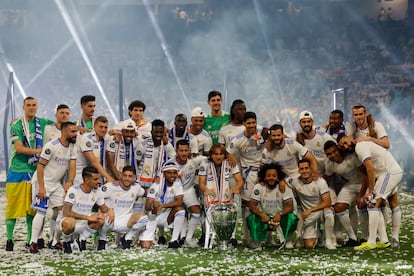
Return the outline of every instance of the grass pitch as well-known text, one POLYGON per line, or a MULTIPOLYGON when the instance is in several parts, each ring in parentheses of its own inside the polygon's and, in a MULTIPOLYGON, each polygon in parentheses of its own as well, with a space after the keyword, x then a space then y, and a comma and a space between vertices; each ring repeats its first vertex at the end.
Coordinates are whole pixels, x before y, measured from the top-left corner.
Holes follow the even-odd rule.
MULTIPOLYGON (((40 254, 31 254, 24 248, 25 228, 23 221, 19 221, 16 226, 16 234, 15 251, 7 252, 3 249, 6 242, 4 219, 0 222, 3 230, 0 239, 0 259, 0 275, 169 275, 414 275, 414 269, 414 202, 414 197, 405 194, 401 198, 401 206, 403 219, 400 240, 401 247, 397 249, 378 249, 366 252, 358 252, 350 248, 339 248, 335 250, 329 250, 322 248, 311 250, 302 249, 284 250, 279 251, 276 247, 252 249, 241 246, 235 249, 224 251, 216 249, 208 250, 200 248, 195 249, 183 248, 176 250, 159 247, 149 250, 133 249, 129 250, 113 249, 102 252, 92 251, 82 252, 75 252, 69 255, 47 249, 41 250, 40 254)), ((0 189, 0 209, 4 218, 5 198, 4 189, 0 189)), ((92 244, 88 244, 88 248, 92 248, 92 244)))

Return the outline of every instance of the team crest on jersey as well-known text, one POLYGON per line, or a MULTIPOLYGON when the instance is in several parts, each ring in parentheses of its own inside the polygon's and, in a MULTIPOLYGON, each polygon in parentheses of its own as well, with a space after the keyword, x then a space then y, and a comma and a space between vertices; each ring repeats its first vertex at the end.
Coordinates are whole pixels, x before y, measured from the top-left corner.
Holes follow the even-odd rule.
POLYGON ((150 194, 154 194, 155 193, 155 189, 153 188, 151 188, 149 192, 150 194))
POLYGON ((317 141, 316 145, 319 147, 321 146, 320 141, 317 141))
POLYGON ((91 147, 92 145, 93 144, 89 141, 87 141, 86 144, 87 147, 91 147))
POLYGON ((51 151, 48 147, 46 150, 45 148, 45 153, 46 155, 50 155, 51 153, 51 151))
POLYGON ((110 148, 115 148, 115 143, 113 142, 111 143, 110 144, 110 148))
POLYGON ((205 169, 202 165, 199 169, 200 173, 201 172, 205 171, 205 169))
POLYGON ((142 154, 141 150, 137 150, 136 153, 138 156, 142 155, 142 154))
POLYGON ((70 193, 69 196, 70 199, 74 199, 75 198, 75 194, 74 193, 70 193))
POLYGON ((276 197, 280 197, 280 193, 278 192, 276 192, 276 197))
POLYGON ((229 170, 228 168, 225 168, 225 171, 226 173, 230 171, 229 170))
POLYGON ((256 196, 260 194, 260 192, 257 188, 254 192, 254 196, 255 194, 256 196))
POLYGON ((107 190, 107 186, 103 185, 105 186, 101 186, 103 187, 101 188, 103 192, 106 192, 107 190))
POLYGON ((233 148, 234 147, 234 143, 231 143, 230 146, 230 148, 233 148))
POLYGON ((95 196, 94 195, 91 199, 92 202, 95 202, 96 200, 95 196))
POLYGON ((313 187, 312 190, 312 192, 316 192, 316 187, 313 187))
POLYGON ((135 193, 133 192, 131 192, 131 198, 134 198, 135 197, 135 193))

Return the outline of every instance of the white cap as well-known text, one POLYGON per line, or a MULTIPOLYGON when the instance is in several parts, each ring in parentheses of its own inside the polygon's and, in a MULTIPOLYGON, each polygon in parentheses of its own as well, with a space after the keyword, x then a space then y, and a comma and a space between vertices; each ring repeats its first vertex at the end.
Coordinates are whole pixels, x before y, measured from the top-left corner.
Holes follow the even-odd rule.
POLYGON ((191 117, 205 117, 205 113, 201 107, 196 107, 192 110, 191 115, 191 117))
POLYGON ((307 118, 313 119, 313 116, 311 112, 306 110, 302 111, 299 115, 299 120, 301 120, 307 118))
POLYGON ((161 172, 162 170, 162 172, 169 171, 173 170, 178 171, 178 168, 176 164, 172 163, 166 163, 162 168, 161 172))
POLYGON ((120 129, 123 130, 136 130, 136 123, 131 119, 127 119, 121 122, 121 125, 120 129))

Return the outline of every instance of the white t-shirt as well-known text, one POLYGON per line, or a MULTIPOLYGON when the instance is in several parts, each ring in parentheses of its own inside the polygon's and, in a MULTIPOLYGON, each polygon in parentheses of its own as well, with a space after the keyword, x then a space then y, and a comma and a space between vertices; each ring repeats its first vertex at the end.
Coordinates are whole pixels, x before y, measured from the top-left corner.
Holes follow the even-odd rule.
POLYGON ((231 124, 229 124, 225 126, 220 129, 219 134, 218 143, 223 144, 227 147, 228 147, 233 138, 239 134, 244 132, 246 130, 245 129, 244 125, 235 126, 230 123, 231 124))
POLYGON ((129 190, 124 190, 121 186, 111 182, 107 183, 100 188, 105 199, 105 202, 108 207, 113 208, 116 216, 123 216, 128 214, 133 213, 133 209, 135 201, 138 197, 142 197, 145 193, 145 191, 140 185, 134 184, 131 185, 129 190))
POLYGON ((306 138, 304 139, 305 143, 305 147, 309 150, 316 159, 318 163, 318 169, 320 174, 324 174, 324 165, 327 158, 324 151, 324 144, 328 141, 335 141, 332 136, 322 131, 316 130, 315 131, 315 135, 311 138, 306 138))
POLYGON ((288 183, 297 194, 299 198, 300 203, 303 209, 305 210, 309 209, 318 205, 322 202, 322 195, 330 192, 327 183, 323 178, 319 178, 315 180, 308 184, 304 184, 302 180, 298 178, 293 178, 288 183))
POLYGON ((253 137, 246 137, 244 131, 243 132, 235 136, 230 143, 226 149, 230 154, 239 156, 241 165, 243 168, 251 166, 257 168, 260 166, 260 162, 262 157, 262 153, 265 147, 265 141, 258 131, 253 137))
POLYGON ((195 180, 198 169, 203 161, 207 159, 207 157, 199 155, 199 156, 187 160, 186 164, 182 165, 177 162, 175 157, 167 162, 168 163, 172 162, 175 163, 178 167, 178 177, 181 181, 183 187, 183 191, 187 191, 188 190, 194 186, 194 180, 195 180))
MULTIPOLYGON (((161 204, 165 204, 170 203, 175 201, 178 196, 183 196, 183 188, 180 180, 177 179, 171 186, 165 185, 166 187, 165 191, 162 191, 163 186, 159 183, 154 183, 150 186, 149 191, 147 198, 150 198, 160 202, 161 204)), ((171 209, 169 208, 164 208, 163 207, 162 212, 168 211, 171 209)))
POLYGON ((84 215, 91 215, 92 209, 95 204, 99 206, 104 205, 104 198, 102 192, 98 189, 92 189, 90 193, 86 193, 81 189, 81 185, 77 185, 75 186, 71 186, 68 191, 64 200, 65 204, 69 204, 72 205, 72 211, 84 215))
POLYGON ((269 215, 273 216, 279 213, 283 210, 284 201, 285 202, 289 200, 293 200, 293 194, 291 188, 287 187, 284 193, 280 192, 278 184, 274 189, 269 189, 264 185, 260 184, 256 184, 251 195, 251 199, 255 200, 255 201, 259 202, 259 207, 261 211, 269 215))
POLYGON ((202 132, 196 135, 193 134, 193 139, 195 139, 197 144, 198 150, 198 152, 201 156, 204 152, 208 152, 210 149, 212 145, 212 141, 211 137, 208 132, 203 129, 202 132))
MULTIPOLYGON (((354 122, 351 122, 346 124, 346 133, 354 138, 369 136, 369 129, 368 125, 365 129, 360 129, 360 128, 356 126, 354 122)), ((374 125, 374 129, 376 132, 378 140, 384 137, 387 137, 388 135, 383 125, 379 122, 375 122, 374 125)))
POLYGON ((59 138, 61 135, 61 130, 57 128, 55 124, 53 124, 45 126, 44 135, 44 141, 50 141, 54 139, 59 138))
POLYGON ((280 164, 287 177, 294 177, 299 175, 297 162, 304 157, 309 150, 297 142, 291 139, 286 138, 284 147, 281 149, 275 149, 270 152, 265 148, 263 152, 261 162, 265 164, 269 164, 273 162, 276 162, 280 164))
POLYGON ((362 184, 363 174, 359 168, 362 164, 355 153, 347 154, 344 159, 342 163, 338 163, 328 160, 325 165, 325 173, 328 177, 334 174, 341 176, 346 182, 346 184, 362 184))
POLYGON ((400 173, 403 171, 397 162, 389 151, 373 142, 369 141, 363 141, 357 143, 355 147, 355 152, 361 162, 363 162, 370 157, 373 162, 375 169, 375 176, 377 177, 385 173, 389 173, 394 174, 400 173))
MULTIPOLYGON (((60 140, 57 138, 53 140, 46 143, 43 148, 40 157, 48 161, 47 165, 44 168, 44 181, 45 185, 51 189, 62 185, 62 180, 68 168, 70 160, 76 160, 76 154, 75 145, 70 143, 68 147, 61 144, 60 140)), ((37 183, 37 170, 33 177, 33 181, 37 183)))

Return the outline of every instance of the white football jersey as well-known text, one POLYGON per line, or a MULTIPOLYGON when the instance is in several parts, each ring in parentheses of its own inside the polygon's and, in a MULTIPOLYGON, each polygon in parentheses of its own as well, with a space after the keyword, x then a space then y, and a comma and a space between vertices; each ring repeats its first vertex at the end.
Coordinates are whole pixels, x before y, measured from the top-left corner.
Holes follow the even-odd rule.
POLYGON ((99 206, 104 205, 104 198, 101 190, 97 189, 92 189, 91 193, 86 193, 81 189, 81 185, 77 185, 75 186, 71 186, 68 191, 64 200, 65 204, 69 204, 72 205, 72 211, 84 215, 91 215, 92 209, 95 204, 99 206))
POLYGON ((322 195, 329 192, 328 186, 326 182, 323 178, 319 178, 315 180, 308 184, 304 184, 302 180, 298 177, 296 177, 291 179, 288 183, 297 194, 301 205, 304 210, 314 207, 318 205, 322 202, 322 195))
POLYGON ((278 184, 274 189, 269 189, 264 185, 260 184, 256 184, 251 195, 251 199, 255 200, 255 201, 259 202, 259 208, 265 213, 272 216, 281 212, 283 209, 284 202, 288 200, 293 200, 293 194, 291 189, 287 185, 284 193, 280 192, 278 184))
MULTIPOLYGON (((61 144, 60 140, 57 138, 53 140, 46 143, 43 148, 40 157, 48 161, 47 165, 44 168, 44 181, 45 185, 51 188, 62 185, 62 180, 68 168, 70 160, 76 160, 77 156, 76 155, 75 145, 70 143, 68 147, 61 144)), ((33 181, 37 183, 37 171, 33 177, 33 181)))
POLYGON ((145 194, 145 190, 141 186, 137 184, 132 184, 129 190, 124 190, 121 185, 117 184, 111 182, 101 186, 100 188, 105 199, 105 204, 109 207, 114 209, 115 216, 123 216, 128 214, 133 213, 134 204, 137 198, 141 197, 145 194))
POLYGON ((270 152, 265 148, 263 152, 261 162, 265 164, 269 164, 273 162, 277 162, 282 166, 283 170, 288 177, 295 177, 299 175, 297 162, 304 157, 309 150, 297 142, 291 139, 285 139, 285 146, 281 149, 275 149, 270 152))

